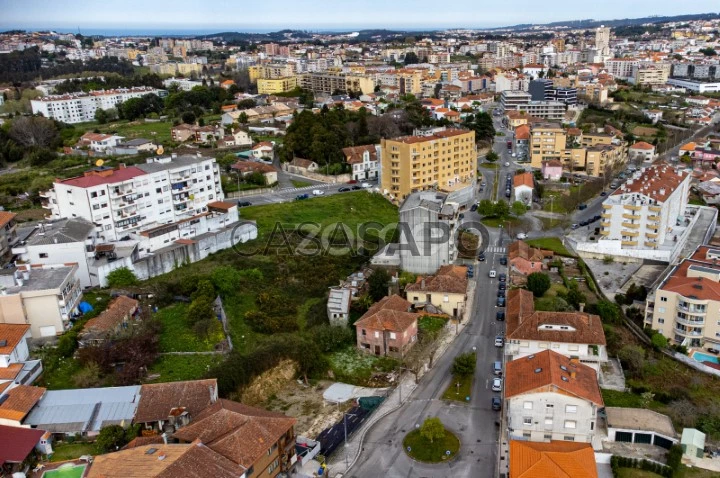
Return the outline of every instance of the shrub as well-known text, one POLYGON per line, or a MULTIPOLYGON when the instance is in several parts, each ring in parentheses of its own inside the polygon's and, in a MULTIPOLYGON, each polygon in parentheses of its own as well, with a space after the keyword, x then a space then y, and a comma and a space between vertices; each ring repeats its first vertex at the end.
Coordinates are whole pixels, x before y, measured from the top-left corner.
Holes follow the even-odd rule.
POLYGON ((107 277, 108 286, 112 288, 121 287, 129 287, 138 285, 139 281, 135 275, 133 271, 125 267, 121 267, 110 272, 107 277))
POLYGON ((470 376, 474 373, 476 366, 476 357, 474 353, 470 352, 464 354, 458 355, 454 360, 452 370, 453 375, 462 376, 470 376))
POLYGON ((667 347, 668 343, 668 341, 666 337, 659 333, 654 333, 656 334, 652 335, 651 340, 653 347, 657 350, 659 350, 667 347))
POLYGON ((674 444, 669 450, 667 454, 667 464, 669 468, 676 472, 680 469, 683 452, 682 448, 679 444, 674 444))
POLYGON ((432 443, 437 439, 441 439, 445 436, 446 432, 444 427, 442 423, 439 418, 435 417, 431 417, 426 419, 423 423, 420 428, 420 433, 422 437, 423 437, 432 443))
POLYGON ((330 325, 320 325, 309 330, 321 351, 327 353, 332 352, 343 348, 353 342, 354 336, 352 331, 350 328, 330 325))
POLYGON ((535 297, 541 297, 550 289, 551 285, 550 277, 546 273, 535 272, 528 275, 527 280, 527 288, 532 292, 535 297))
POLYGON ((191 325, 204 320, 210 320, 215 319, 215 313, 212 299, 205 296, 200 296, 193 300, 188 309, 186 318, 191 325))

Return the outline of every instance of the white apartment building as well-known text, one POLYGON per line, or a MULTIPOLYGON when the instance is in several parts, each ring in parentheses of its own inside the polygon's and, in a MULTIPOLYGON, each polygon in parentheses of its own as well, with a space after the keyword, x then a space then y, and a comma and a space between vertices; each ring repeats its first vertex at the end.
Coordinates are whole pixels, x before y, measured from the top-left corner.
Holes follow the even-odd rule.
POLYGON ((616 58, 605 61, 605 67, 608 73, 617 79, 629 80, 633 76, 633 68, 641 63, 640 59, 630 58, 616 58))
POLYGON ((604 201, 600 234, 603 238, 599 241, 619 241, 622 249, 659 249, 667 242, 672 243, 679 239, 680 232, 673 229, 686 226, 685 212, 688 201, 689 186, 691 177, 687 172, 678 170, 667 164, 661 163, 638 171, 604 201))
POLYGON ((174 77, 163 80, 163 86, 169 88, 173 85, 177 85, 178 88, 183 91, 188 91, 192 90, 195 86, 202 86, 202 81, 188 79, 186 78, 177 78, 174 77))
POLYGON ((11 324, 29 324, 32 337, 36 338, 60 335, 70 327, 70 318, 78 312, 78 306, 82 298, 80 282, 76 274, 77 266, 39 267, 20 266, 15 270, 8 270, 0 276, 0 323, 11 324))
POLYGON ((645 324, 667 337, 671 343, 696 348, 707 347, 720 348, 720 266, 717 261, 720 257, 720 248, 704 245, 697 248, 690 258, 684 260, 671 270, 654 292, 647 296, 645 315, 645 324))
POLYGON ((118 169, 98 167, 86 172, 83 176, 57 181, 51 191, 40 194, 49 200, 44 207, 50 209, 52 219, 69 218, 83 218, 95 224, 100 229, 99 236, 100 241, 116 241, 133 233, 137 233, 165 224, 181 221, 206 212, 208 203, 223 200, 224 196, 221 186, 219 168, 214 158, 203 157, 198 152, 197 156, 177 156, 147 159, 147 163, 126 167, 122 164, 118 169))
POLYGON ((131 98, 138 98, 148 94, 154 94, 161 97, 166 95, 167 91, 148 87, 134 87, 134 88, 110 90, 94 91, 87 93, 81 92, 62 95, 52 95, 40 98, 36 100, 31 100, 32 114, 41 114, 45 117, 71 124, 91 121, 95 120, 95 110, 114 108, 131 98))
POLYGON ((596 433, 598 412, 604 405, 595 370, 574 360, 552 351, 548 350, 506 363, 505 384, 505 395, 509 434, 511 439, 547 442, 553 440, 591 442, 596 433))

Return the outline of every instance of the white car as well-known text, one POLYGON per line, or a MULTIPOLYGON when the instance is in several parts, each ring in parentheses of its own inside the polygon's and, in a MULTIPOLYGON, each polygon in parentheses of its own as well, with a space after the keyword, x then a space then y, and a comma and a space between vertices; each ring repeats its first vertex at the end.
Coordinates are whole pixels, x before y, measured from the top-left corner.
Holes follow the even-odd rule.
POLYGON ((501 392, 502 390, 502 379, 500 378, 494 378, 492 384, 492 391, 497 392, 501 392))
POLYGON ((509 167, 510 165, 510 163, 509 162, 505 162, 504 165, 505 167, 509 167))
POLYGON ((503 347, 504 345, 504 340, 502 336, 496 336, 494 344, 497 347, 503 347))
POLYGON ((527 234, 523 233, 519 233, 516 235, 516 239, 521 240, 523 240, 527 238, 527 234))
POLYGON ((372 185, 369 183, 363 183, 362 182, 361 187, 365 189, 372 188, 372 185))
POLYGON ((312 193, 313 196, 321 196, 325 194, 325 192, 321 190, 317 189, 315 190, 313 190, 312 193))

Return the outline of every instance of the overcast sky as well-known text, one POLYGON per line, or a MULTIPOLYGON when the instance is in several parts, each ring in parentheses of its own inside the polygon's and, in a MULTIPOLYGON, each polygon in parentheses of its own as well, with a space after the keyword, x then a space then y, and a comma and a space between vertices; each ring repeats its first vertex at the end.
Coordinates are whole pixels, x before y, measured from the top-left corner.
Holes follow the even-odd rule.
POLYGON ((681 1, 673 0, 608 0, 592 1, 564 0, 514 0, 509 2, 481 0, 354 0, 171 0, 1 0, 0 28, 81 30, 146 30, 249 31, 287 28, 328 29, 350 29, 374 27, 399 28, 491 27, 524 23, 542 23, 561 20, 634 18, 652 15, 671 15, 714 12, 720 11, 720 0, 706 0, 681 1))

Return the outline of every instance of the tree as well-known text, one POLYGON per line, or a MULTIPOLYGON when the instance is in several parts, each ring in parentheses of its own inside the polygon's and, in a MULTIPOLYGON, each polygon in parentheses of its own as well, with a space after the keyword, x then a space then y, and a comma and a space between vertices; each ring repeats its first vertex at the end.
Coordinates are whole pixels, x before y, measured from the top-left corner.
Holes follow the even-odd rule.
POLYGON ((445 437, 446 433, 444 426, 439 418, 435 417, 431 417, 426 419, 423 423, 420 428, 420 433, 422 437, 433 443, 435 439, 439 440, 445 437))
POLYGON ((19 144, 26 147, 36 147, 47 148, 55 145, 58 138, 58 131, 55 125, 54 121, 39 116, 33 117, 27 117, 23 116, 13 120, 9 130, 10 137, 19 144))
POLYGON ((651 340, 653 347, 657 350, 666 348, 668 344, 668 341, 666 337, 659 333, 655 333, 651 338, 651 340))
POLYGON ((476 358, 475 353, 469 352, 464 354, 458 355, 454 360, 452 370, 453 375, 463 377, 470 376, 474 373, 476 366, 476 358))
POLYGON ((109 425, 101 429, 95 441, 95 445, 99 453, 106 453, 116 451, 124 446, 137 436, 138 432, 138 426, 132 426, 125 430, 121 425, 109 425))
POLYGON ((114 288, 129 287, 135 286, 139 284, 139 281, 133 271, 132 271, 126 267, 121 267, 110 272, 107 276, 108 287, 114 288))
POLYGON ((511 208, 512 214, 516 216, 517 217, 519 217, 523 215, 527 212, 527 206, 520 201, 516 201, 512 203, 511 208))
POLYGON ((406 65, 419 63, 419 59, 416 53, 412 52, 409 52, 405 54, 404 59, 404 64, 406 65))
POLYGON ((384 269, 375 269, 368 279, 369 287, 369 294, 376 303, 388 294, 388 284, 390 280, 390 274, 384 269))
POLYGON ((586 297, 579 289, 577 282, 572 279, 569 283, 569 289, 567 293, 566 301, 576 309, 579 309, 580 303, 586 304, 587 302, 586 297))
POLYGON ((681 445, 675 444, 672 445, 667 454, 667 465, 675 472, 679 471, 680 467, 682 463, 683 450, 681 445))
POLYGON ((599 300, 595 306, 597 313, 600 317, 603 323, 612 324, 619 324, 621 321, 621 311, 619 307, 615 304, 607 300, 599 300))
POLYGON ((496 202, 493 207, 493 215, 497 217, 504 218, 508 216, 510 212, 510 205, 506 202, 501 200, 496 202))
POLYGON ((230 167, 238 161, 238 157, 232 153, 228 153, 224 155, 217 158, 217 162, 224 170, 228 171, 230 167))
POLYGON ((491 151, 487 153, 486 158, 487 161, 491 162, 495 162, 499 159, 499 155, 494 151, 491 150, 491 151))
POLYGON ((181 115, 181 119, 183 123, 188 124, 194 124, 196 120, 196 118, 195 114, 191 111, 186 111, 181 115))
POLYGON ((533 293, 534 297, 542 297, 545 293, 551 286, 551 282, 550 278, 546 273, 535 272, 528 275, 527 280, 527 288, 533 293))
POLYGON ((354 338, 353 331, 348 327, 344 327, 325 324, 310 329, 313 339, 323 353, 330 353, 345 347, 354 342, 354 338))
POLYGON ((200 296, 194 299, 188 308, 186 318, 191 325, 201 321, 215 319, 215 313, 213 304, 214 300, 211 298, 204 296, 200 296))
POLYGON ((214 300, 217 294, 216 293, 215 288, 210 280, 205 279, 198 281, 196 290, 192 293, 191 300, 195 300, 201 297, 210 298, 208 299, 214 300))
POLYGON ((96 121, 100 124, 106 124, 108 120, 108 116, 107 112, 103 109, 101 108, 97 108, 94 116, 96 121))
POLYGON ((645 355, 645 350, 640 346, 626 345, 620 349, 618 356, 622 362, 624 362, 625 366, 635 373, 641 371, 644 365, 645 355))

